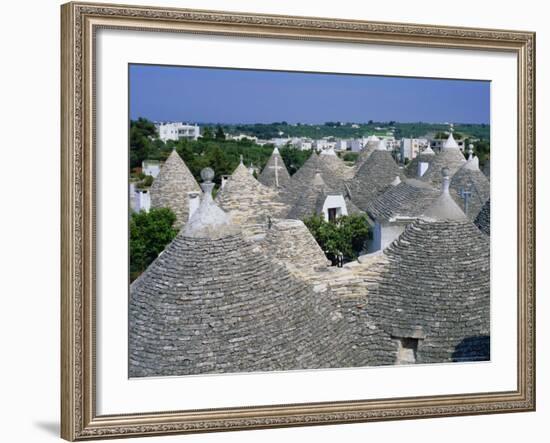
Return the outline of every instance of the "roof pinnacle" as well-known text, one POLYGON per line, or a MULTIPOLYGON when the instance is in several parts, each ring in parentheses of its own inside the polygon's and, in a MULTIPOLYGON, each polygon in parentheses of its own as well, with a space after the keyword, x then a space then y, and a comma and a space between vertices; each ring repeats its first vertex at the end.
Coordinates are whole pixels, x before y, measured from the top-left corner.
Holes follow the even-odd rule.
POLYGON ((188 237, 195 237, 215 239, 229 234, 233 232, 230 216, 224 211, 214 202, 211 194, 214 187, 213 179, 215 174, 213 169, 208 167, 201 170, 201 177, 203 181, 200 186, 203 189, 204 195, 199 206, 194 212, 190 218, 184 229, 184 235, 188 237))

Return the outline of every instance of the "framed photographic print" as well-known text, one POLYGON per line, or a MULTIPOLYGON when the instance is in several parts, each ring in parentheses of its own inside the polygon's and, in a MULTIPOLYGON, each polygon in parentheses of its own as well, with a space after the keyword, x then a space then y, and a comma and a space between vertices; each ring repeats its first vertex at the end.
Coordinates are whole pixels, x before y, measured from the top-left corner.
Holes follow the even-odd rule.
POLYGON ((527 411, 535 409, 535 206, 535 34, 529 32, 82 3, 62 5, 62 438, 73 440, 527 411))

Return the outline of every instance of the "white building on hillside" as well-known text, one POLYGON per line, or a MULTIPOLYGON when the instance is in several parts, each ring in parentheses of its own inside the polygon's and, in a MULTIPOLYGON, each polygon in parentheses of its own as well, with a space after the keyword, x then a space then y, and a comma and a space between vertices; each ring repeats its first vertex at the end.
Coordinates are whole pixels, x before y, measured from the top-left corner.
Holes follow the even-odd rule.
POLYGON ((361 139, 352 139, 348 141, 348 143, 349 149, 353 152, 360 152, 362 149, 364 145, 363 140, 361 139))
POLYGON ((245 139, 250 140, 256 143, 258 142, 258 137, 245 134, 240 134, 236 135, 227 135, 226 137, 227 139, 232 140, 241 141, 245 139))
POLYGON ((328 149, 329 147, 329 141, 325 139, 318 139, 313 142, 313 147, 317 150, 321 150, 328 149))
POLYGON ((129 199, 130 207, 133 212, 138 212, 142 211, 149 212, 151 204, 150 198, 149 189, 140 189, 136 187, 134 183, 130 183, 129 190, 129 199))
POLYGON ((412 160, 422 151, 430 145, 427 139, 411 138, 402 138, 400 144, 400 157, 403 162, 405 159, 412 160))
POLYGON ((335 143, 334 149, 337 151, 344 151, 348 149, 348 140, 342 139, 338 139, 340 140, 336 140, 335 143))
POLYGON ((182 122, 161 122, 155 124, 159 134, 159 138, 163 141, 173 140, 174 141, 185 138, 185 139, 196 140, 200 135, 200 128, 197 124, 193 125, 186 124, 182 122))
MULTIPOLYGON (((447 140, 447 138, 443 139, 432 139, 430 142, 430 146, 434 152, 439 152, 441 151, 443 146, 447 140)), ((455 138, 456 143, 461 151, 464 151, 464 140, 456 140, 455 138)))
POLYGON ((298 149, 303 151, 306 150, 311 150, 312 148, 312 144, 313 144, 312 140, 308 139, 298 139, 294 144, 294 146, 298 149))
POLYGON ((291 139, 289 138, 273 138, 269 140, 269 142, 278 148, 280 148, 292 143, 291 139))
POLYGON ((388 136, 382 137, 386 144, 386 146, 387 150, 392 152, 397 151, 399 151, 400 147, 400 141, 395 139, 396 138, 392 135, 388 136))

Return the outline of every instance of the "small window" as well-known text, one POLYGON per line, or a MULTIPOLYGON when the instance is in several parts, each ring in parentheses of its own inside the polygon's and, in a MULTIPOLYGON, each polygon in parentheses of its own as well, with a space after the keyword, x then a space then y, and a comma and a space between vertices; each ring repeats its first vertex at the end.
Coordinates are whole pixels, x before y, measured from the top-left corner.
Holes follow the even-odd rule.
POLYGON ((329 222, 332 222, 336 221, 337 215, 337 209, 339 208, 329 208, 328 211, 328 218, 329 222))

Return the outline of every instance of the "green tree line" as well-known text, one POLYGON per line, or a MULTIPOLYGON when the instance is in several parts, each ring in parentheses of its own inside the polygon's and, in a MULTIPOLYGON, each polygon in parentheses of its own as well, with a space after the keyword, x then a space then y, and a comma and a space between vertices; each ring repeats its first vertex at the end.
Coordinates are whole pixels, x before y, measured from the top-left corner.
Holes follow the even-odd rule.
MULTIPOLYGON (((143 160, 154 160, 165 161, 174 148, 178 152, 196 179, 200 181, 200 171, 206 167, 214 168, 215 174, 214 182, 220 184, 222 175, 230 175, 239 164, 242 155, 245 166, 252 165, 261 170, 266 164, 274 149, 273 145, 258 146, 251 139, 235 140, 228 140, 222 127, 204 127, 201 137, 197 140, 180 139, 179 141, 170 141, 164 142, 159 139, 154 124, 146 119, 131 120, 130 135, 130 167, 134 172, 140 169, 143 160)), ((284 147, 279 150, 282 158, 291 175, 298 170, 311 155, 311 151, 301 151, 288 147, 284 147)))

